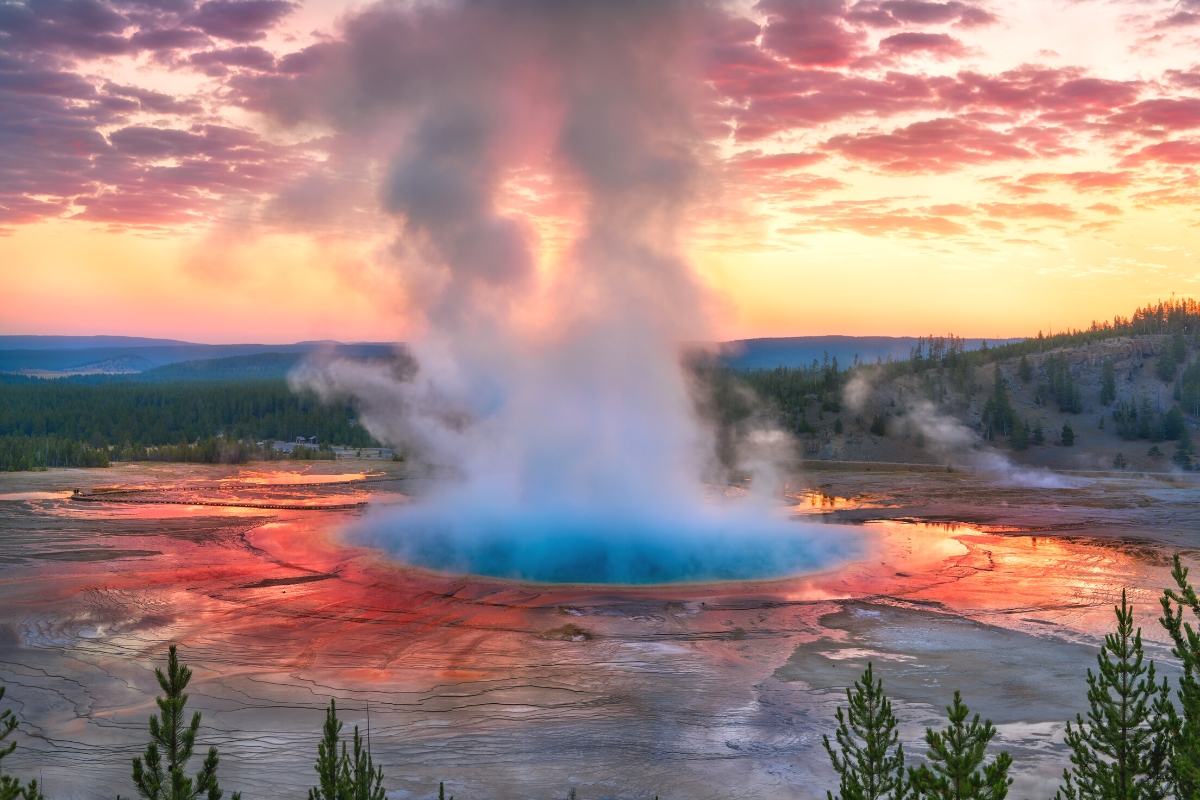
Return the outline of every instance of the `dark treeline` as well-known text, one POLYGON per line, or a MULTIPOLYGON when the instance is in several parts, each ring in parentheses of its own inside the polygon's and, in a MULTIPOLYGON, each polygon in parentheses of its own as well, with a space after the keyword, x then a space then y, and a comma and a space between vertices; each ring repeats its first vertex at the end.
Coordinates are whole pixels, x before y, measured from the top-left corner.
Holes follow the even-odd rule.
POLYGON ((83 442, 52 436, 36 437, 0 436, 0 471, 21 471, 54 467, 104 467, 110 464, 109 450, 93 448, 83 442))
POLYGON ((318 442, 359 447, 380 446, 363 427, 354 424, 357 414, 351 404, 324 404, 311 392, 294 393, 283 380, 202 383, 79 385, 48 381, 0 386, 0 436, 41 438, 48 436, 85 443, 94 449, 139 446, 145 448, 193 444, 221 434, 232 440, 294 440, 297 436, 316 437, 318 442))
POLYGON ((245 463, 253 459, 270 461, 283 460, 303 461, 314 460, 334 460, 337 454, 326 444, 310 447, 295 445, 290 452, 275 449, 273 441, 265 441, 261 447, 254 441, 240 441, 222 436, 207 437, 193 443, 145 447, 141 443, 95 448, 86 443, 56 437, 0 436, 0 471, 25 471, 59 467, 106 467, 117 461, 134 461, 224 464, 245 463))
POLYGON ((825 412, 837 412, 841 410, 841 393, 846 376, 845 371, 840 370, 837 357, 830 359, 827 355, 823 363, 814 360, 810 366, 793 368, 781 367, 770 370, 757 370, 738 373, 737 377, 748 385, 758 397, 770 401, 785 417, 788 426, 796 434, 815 432, 815 428, 807 417, 809 405, 816 405, 816 414, 821 415, 825 412))

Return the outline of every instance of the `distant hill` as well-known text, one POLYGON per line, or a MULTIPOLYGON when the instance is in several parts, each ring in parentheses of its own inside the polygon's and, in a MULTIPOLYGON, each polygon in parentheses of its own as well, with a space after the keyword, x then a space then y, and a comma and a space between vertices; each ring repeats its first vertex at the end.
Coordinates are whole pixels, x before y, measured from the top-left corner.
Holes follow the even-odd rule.
POLYGON ((83 349, 144 347, 186 345, 192 344, 181 340, 108 335, 86 336, 0 335, 0 350, 74 350, 83 349))
POLYGON ((284 378, 308 353, 260 353, 251 355, 179 362, 150 369, 130 378, 138 382, 151 383, 178 381, 260 380, 284 378))
POLYGON ((129 374, 142 373, 167 365, 193 361, 208 361, 239 356, 255 356, 265 354, 290 354, 296 356, 313 353, 355 357, 384 356, 391 355, 401 346, 394 343, 374 343, 302 342, 286 345, 241 344, 229 345, 213 345, 122 337, 56 337, 0 336, 0 372, 29 374, 41 377, 60 377, 85 374, 129 374), (143 344, 143 342, 171 342, 167 344, 143 344), (132 343, 122 345, 121 339, 132 343), (21 343, 24 347, 10 347, 21 343), (82 340, 86 346, 78 346, 82 340))
MULTIPOLYGON (((721 347, 725 362, 730 366, 739 369, 772 369, 782 366, 790 367, 809 366, 814 361, 823 362, 826 354, 831 358, 836 358, 843 368, 851 365, 856 357, 861 362, 874 363, 878 360, 906 360, 917 343, 917 337, 856 336, 831 335, 796 337, 748 339, 724 343, 721 347)), ((986 340, 990 346, 1021 341, 1024 339, 965 339, 966 350, 977 350, 986 340)))
MULTIPOLYGON (((165 380, 214 380, 281 377, 305 354, 317 353, 351 357, 374 357, 391 355, 403 346, 396 343, 343 343, 328 341, 312 341, 283 345, 243 344, 221 345, 199 344, 173 340, 110 336, 0 336, 0 372, 52 378, 87 375, 140 375, 147 383, 165 380), (269 355, 282 356, 276 359, 253 359, 269 355), (181 365, 176 370, 164 370, 168 365, 181 365)), ((914 337, 808 336, 738 340, 720 344, 726 363, 737 369, 773 369, 780 366, 796 367, 824 361, 826 353, 843 367, 851 365, 857 355, 859 362, 869 362, 907 359, 918 340, 914 337)), ((967 339, 967 350, 978 349, 984 339, 967 339)), ((1022 340, 988 340, 990 345, 1022 340)))

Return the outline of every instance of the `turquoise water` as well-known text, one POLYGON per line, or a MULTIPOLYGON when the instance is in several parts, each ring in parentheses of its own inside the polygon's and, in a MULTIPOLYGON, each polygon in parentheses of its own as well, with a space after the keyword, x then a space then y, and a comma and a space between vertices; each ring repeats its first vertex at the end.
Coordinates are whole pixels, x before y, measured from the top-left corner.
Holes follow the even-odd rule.
POLYGON ((368 522, 364 536, 403 562, 444 573, 467 574, 541 583, 648 585, 776 578, 823 570, 858 553, 858 538, 853 527, 801 522, 772 515, 756 509, 705 509, 694 513, 627 516, 565 509, 511 509, 505 514, 495 510, 455 509, 440 504, 414 507, 368 522))

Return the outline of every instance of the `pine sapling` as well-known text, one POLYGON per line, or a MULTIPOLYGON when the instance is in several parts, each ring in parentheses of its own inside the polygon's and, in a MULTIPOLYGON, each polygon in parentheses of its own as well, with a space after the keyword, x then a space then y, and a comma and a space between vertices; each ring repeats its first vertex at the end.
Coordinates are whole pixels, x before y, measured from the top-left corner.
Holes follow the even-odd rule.
POLYGON ((353 756, 347 749, 346 742, 341 742, 341 751, 339 757, 338 749, 342 724, 337 716, 335 700, 331 700, 323 728, 323 739, 318 745, 318 758, 314 767, 319 777, 319 786, 309 790, 309 800, 385 800, 385 791, 382 784, 384 776, 382 769, 374 766, 356 725, 353 736, 353 756))
POLYGON ((1169 756, 1170 768, 1176 796, 1182 798, 1194 798, 1200 794, 1200 634, 1187 622, 1183 621, 1184 607, 1189 608, 1193 617, 1200 618, 1200 599, 1187 580, 1188 571, 1176 554, 1172 575, 1179 590, 1166 589, 1160 601, 1163 611, 1160 621, 1172 639, 1172 654, 1180 660, 1183 671, 1177 695, 1181 705, 1181 718, 1171 714, 1172 744, 1169 756))
MULTIPOLYGON (((216 774, 219 761, 216 747, 210 747, 195 778, 186 777, 185 770, 192 756, 201 718, 200 712, 194 713, 189 724, 185 725, 184 710, 189 696, 184 691, 193 673, 188 667, 179 663, 176 645, 170 645, 166 673, 156 667, 155 674, 164 695, 156 699, 160 714, 149 719, 151 740, 143 757, 133 757, 132 777, 139 795, 147 800, 219 800, 222 796, 216 774)), ((240 800, 240 793, 234 793, 231 800, 240 800)))
POLYGON ((339 800, 339 767, 338 746, 342 724, 338 719, 336 712, 336 701, 331 699, 323 727, 323 739, 318 745, 318 757, 314 768, 319 777, 319 786, 309 790, 309 800, 339 800))
MULTIPOLYGON (((12 776, 4 774, 2 763, 0 763, 0 800, 16 800, 20 798, 24 800, 44 800, 39 788, 37 780, 32 780, 23 786, 19 780, 12 776)), ((0 762, 16 749, 16 741, 2 744, 16 729, 19 723, 11 709, 4 709, 0 714, 0 762)), ((4 696, 6 687, 0 685, 0 701, 4 696)))
MULTIPOLYGON (((869 663, 862 677, 847 691, 848 708, 846 713, 839 707, 836 712, 838 726, 834 736, 841 749, 840 753, 831 746, 828 736, 823 736, 824 746, 840 779, 838 800, 902 800, 906 795, 903 747, 898 741, 898 724, 890 702, 884 694, 881 681, 874 678, 873 665, 869 663)), ((827 792, 829 800, 836 800, 832 792, 827 792)))
POLYGON ((349 791, 344 800, 385 800, 385 791, 382 784, 384 776, 381 767, 375 768, 370 755, 366 750, 359 728, 355 726, 353 737, 353 756, 347 755, 345 742, 343 743, 342 764, 342 772, 343 780, 349 791))
POLYGON ((1123 590, 1121 606, 1116 608, 1117 631, 1107 635, 1097 658, 1098 672, 1087 671, 1089 709, 1086 721, 1077 714, 1075 727, 1067 723, 1066 741, 1071 750, 1072 769, 1064 770, 1064 783, 1056 800, 1159 800, 1169 794, 1168 760, 1171 721, 1174 716, 1167 680, 1156 684, 1154 662, 1144 665, 1140 628, 1134 631, 1133 614, 1123 590))
POLYGON ((996 732, 990 720, 985 720, 981 725, 978 713, 968 724, 969 708, 962 702, 960 691, 955 691, 952 705, 947 707, 950 723, 944 731, 936 732, 927 728, 925 740, 928 746, 927 758, 929 763, 908 771, 916 797, 943 800, 1003 800, 1013 780, 1007 776, 1012 762, 1011 756, 1003 750, 991 763, 985 763, 986 749, 996 732))

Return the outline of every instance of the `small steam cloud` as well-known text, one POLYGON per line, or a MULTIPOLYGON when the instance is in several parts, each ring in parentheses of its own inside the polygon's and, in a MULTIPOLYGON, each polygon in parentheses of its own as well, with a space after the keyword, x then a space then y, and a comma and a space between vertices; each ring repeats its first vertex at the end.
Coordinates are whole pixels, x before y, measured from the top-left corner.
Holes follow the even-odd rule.
MULTIPOLYGON (((979 473, 993 477, 1003 484, 1016 487, 1060 489, 1075 488, 1088 484, 1088 480, 1063 476, 1044 469, 1019 466, 999 452, 980 449, 980 438, 977 432, 966 426, 958 419, 942 412, 931 402, 924 399, 910 400, 905 404, 903 416, 891 421, 897 431, 921 438, 927 450, 936 454, 940 460, 970 467, 979 473)), ((856 373, 844 388, 843 398, 853 412, 859 413, 868 408, 875 396, 877 387, 873 382, 874 372, 867 370, 856 373)))
MULTIPOLYGON (((683 0, 634 1, 468 0, 454 3, 374 6, 346 23, 345 53, 328 85, 358 93, 339 124, 363 127, 384 121, 397 140, 382 195, 403 231, 394 249, 407 281, 410 303, 424 310, 429 332, 409 345, 413 363, 393 368, 334 361, 308 365, 292 379, 329 397, 351 394, 360 400, 362 423, 383 440, 415 449, 425 460, 453 467, 460 479, 444 483, 421 503, 371 519, 363 535, 410 562, 438 569, 546 581, 656 582, 747 578, 809 570, 853 551, 853 537, 828 526, 807 526, 778 518, 761 498, 727 504, 707 499, 703 479, 717 467, 714 433, 700 418, 678 343, 706 339, 711 301, 680 254, 688 204, 703 185, 705 152, 692 105, 702 86, 692 46, 708 7, 683 0), (578 232, 563 256, 550 262, 536 235, 509 207, 513 184, 533 176, 578 232)), ((746 438, 742 449, 759 488, 779 479, 768 467, 783 444, 778 433, 763 429, 746 438)))
POLYGON ((925 440, 925 446, 946 460, 956 460, 969 466, 978 472, 995 478, 1005 485, 1027 488, 1076 488, 1088 482, 1081 479, 1065 477, 1044 469, 1030 468, 1017 465, 1001 453, 978 449, 979 436, 956 418, 940 413, 933 404, 921 399, 907 408, 902 421, 909 431, 919 434, 925 440))

